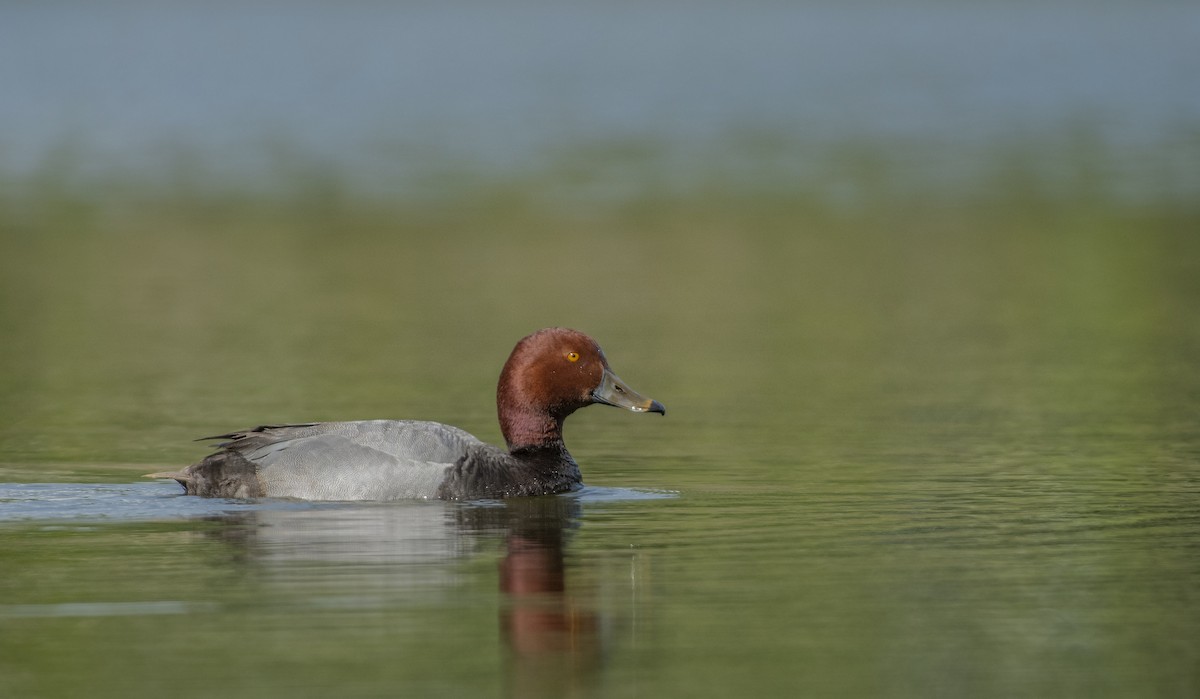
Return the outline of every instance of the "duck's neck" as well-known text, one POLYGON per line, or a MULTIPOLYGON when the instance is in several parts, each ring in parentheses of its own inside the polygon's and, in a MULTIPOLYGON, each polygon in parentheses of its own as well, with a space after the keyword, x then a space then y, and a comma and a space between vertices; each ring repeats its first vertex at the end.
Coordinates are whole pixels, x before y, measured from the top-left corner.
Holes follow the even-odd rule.
POLYGON ((512 457, 519 466, 513 473, 526 489, 518 492, 530 495, 562 492, 576 488, 582 482, 579 468, 567 450, 562 438, 563 419, 543 412, 527 411, 505 411, 501 418, 502 429, 512 457))
POLYGON ((522 452, 539 452, 560 450, 566 452, 562 437, 563 417, 558 417, 543 411, 514 409, 502 411, 500 417, 501 429, 511 454, 517 455, 522 452))

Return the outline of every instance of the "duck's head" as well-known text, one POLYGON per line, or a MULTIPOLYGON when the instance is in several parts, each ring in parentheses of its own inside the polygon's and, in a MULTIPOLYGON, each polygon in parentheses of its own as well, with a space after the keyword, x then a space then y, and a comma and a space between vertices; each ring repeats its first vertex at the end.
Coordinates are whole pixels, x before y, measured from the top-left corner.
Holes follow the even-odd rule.
POLYGON ((547 328, 529 335, 517 343, 502 370, 497 391, 497 405, 501 428, 510 449, 560 443, 562 421, 577 409, 596 403, 624 408, 634 412, 655 412, 665 415, 665 407, 657 401, 642 396, 627 386, 611 369, 598 343, 586 334, 566 328, 547 328))

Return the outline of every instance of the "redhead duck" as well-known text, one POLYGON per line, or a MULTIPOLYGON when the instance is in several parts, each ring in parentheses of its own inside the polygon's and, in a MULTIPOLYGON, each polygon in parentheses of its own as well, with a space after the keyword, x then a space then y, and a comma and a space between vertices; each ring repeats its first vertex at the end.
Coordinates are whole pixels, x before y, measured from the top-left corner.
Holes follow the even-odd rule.
POLYGON ((266 425, 204 439, 225 439, 216 453, 178 472, 152 474, 148 477, 173 478, 183 485, 187 494, 214 497, 284 497, 311 500, 390 500, 411 498, 472 499, 561 493, 582 487, 579 468, 565 447, 562 435, 564 419, 578 409, 597 402, 639 412, 665 413, 664 406, 633 391, 613 373, 598 343, 584 333, 564 328, 546 328, 519 340, 501 371, 497 391, 497 410, 508 451, 486 444, 461 429, 435 422, 383 420, 266 425))

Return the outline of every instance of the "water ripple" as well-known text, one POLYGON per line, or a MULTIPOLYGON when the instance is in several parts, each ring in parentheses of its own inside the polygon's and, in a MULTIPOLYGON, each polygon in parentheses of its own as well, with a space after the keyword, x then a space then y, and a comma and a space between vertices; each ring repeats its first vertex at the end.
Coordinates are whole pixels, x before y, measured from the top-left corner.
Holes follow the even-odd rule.
MULTIPOLYGON (((77 483, 0 483, 0 521, 57 520, 111 520, 134 521, 191 519, 226 515, 249 511, 306 510, 350 507, 351 503, 319 503, 277 499, 245 500, 184 496, 172 482, 119 484, 77 483)), ((564 496, 589 505, 678 497, 671 491, 602 487, 587 487, 564 496)), ((499 502, 480 501, 472 504, 486 507, 499 502)))

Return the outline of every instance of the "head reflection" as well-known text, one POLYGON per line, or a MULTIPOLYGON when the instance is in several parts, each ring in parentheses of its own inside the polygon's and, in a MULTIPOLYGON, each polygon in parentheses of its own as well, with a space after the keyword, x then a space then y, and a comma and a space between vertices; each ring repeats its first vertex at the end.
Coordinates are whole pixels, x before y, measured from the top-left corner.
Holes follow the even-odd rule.
POLYGON ((578 524, 579 502, 572 497, 545 496, 507 500, 502 506, 465 511, 470 517, 493 518, 494 528, 504 533, 506 553, 499 564, 499 587, 503 598, 500 615, 500 631, 507 653, 511 695, 523 697, 570 694, 582 690, 588 678, 599 666, 601 647, 596 613, 581 599, 568 593, 564 551, 570 531, 578 524))

